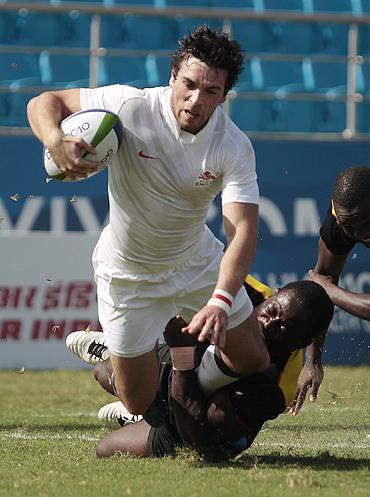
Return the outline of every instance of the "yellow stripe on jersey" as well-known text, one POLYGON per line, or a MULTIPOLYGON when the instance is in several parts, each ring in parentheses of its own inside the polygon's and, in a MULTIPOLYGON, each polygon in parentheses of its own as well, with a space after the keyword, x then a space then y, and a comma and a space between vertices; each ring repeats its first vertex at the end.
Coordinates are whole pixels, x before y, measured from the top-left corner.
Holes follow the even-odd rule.
POLYGON ((246 278, 245 277, 245 282, 253 288, 258 292, 263 295, 264 298, 266 299, 272 295, 273 293, 272 289, 255 278, 249 274, 248 274, 246 278))
POLYGON ((303 352, 301 348, 300 350, 296 350, 291 353, 278 382, 280 387, 284 394, 286 405, 289 406, 294 400, 297 388, 298 378, 302 368, 303 358, 303 352))

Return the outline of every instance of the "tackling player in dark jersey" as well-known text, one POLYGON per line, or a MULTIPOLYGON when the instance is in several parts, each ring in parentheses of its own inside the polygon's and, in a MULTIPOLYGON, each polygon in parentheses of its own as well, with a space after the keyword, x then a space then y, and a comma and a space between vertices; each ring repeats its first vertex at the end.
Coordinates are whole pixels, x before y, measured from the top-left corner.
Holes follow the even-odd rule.
MULTIPOLYGON (((168 410, 164 424, 156 428, 150 426, 144 420, 129 424, 120 429, 106 435, 97 445, 97 456, 104 457, 119 453, 129 453, 139 456, 161 457, 167 455, 174 455, 177 447, 186 444, 209 456, 226 458, 244 450, 250 446, 266 420, 273 419, 283 412, 293 399, 302 362, 302 355, 299 349, 308 345, 315 334, 321 333, 330 322, 332 315, 332 305, 325 291, 317 284, 307 281, 291 283, 274 294, 270 289, 249 276, 246 281, 246 287, 256 307, 258 322, 271 358, 271 367, 263 374, 249 375, 243 378, 230 378, 231 383, 206 396, 200 387, 198 378, 207 345, 196 344, 194 361, 194 338, 180 332, 184 322, 175 318, 167 325, 165 335, 170 347, 160 345, 158 356, 161 369, 160 389, 163 399, 163 408, 168 410)), ((111 378, 112 371, 109 360, 96 364, 95 377, 106 390, 113 393, 111 378)), ((225 368, 227 377, 227 366, 219 363, 217 367, 225 368)), ((213 358, 216 363, 220 359, 215 352, 213 358)))
MULTIPOLYGON (((325 219, 321 227, 318 248, 318 259, 314 270, 309 271, 309 278, 319 284, 326 290, 334 305, 362 319, 370 321, 370 294, 359 294, 346 290, 338 285, 339 278, 349 253, 358 242, 370 248, 370 167, 349 167, 336 177, 332 191, 332 200, 325 219)), ((292 406, 291 413, 297 414, 304 402, 308 389, 311 388, 310 401, 315 400, 324 375, 322 365, 322 353, 326 335, 326 329, 323 334, 315 339, 306 352, 306 361, 299 379, 296 400, 292 406)))

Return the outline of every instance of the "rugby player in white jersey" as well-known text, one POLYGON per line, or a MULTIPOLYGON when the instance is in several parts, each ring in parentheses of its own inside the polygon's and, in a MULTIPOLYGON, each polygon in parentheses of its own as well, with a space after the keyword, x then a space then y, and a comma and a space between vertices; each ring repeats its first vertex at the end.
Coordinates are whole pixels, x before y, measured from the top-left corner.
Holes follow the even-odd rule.
POLYGON ((113 368, 118 396, 132 414, 145 413, 144 418, 153 425, 162 423, 156 417, 156 405, 162 401, 158 395, 158 364, 156 354, 156 344, 168 320, 180 313, 188 323, 182 332, 197 336, 199 341, 207 339, 219 348, 226 364, 239 376, 268 368, 269 356, 259 332, 253 307, 243 285, 244 278, 250 270, 255 253, 258 228, 258 205, 259 197, 253 148, 249 140, 226 115, 221 107, 243 68, 244 60, 242 47, 225 34, 202 26, 180 40, 180 48, 172 54, 170 83, 167 87, 140 89, 121 84, 93 89, 74 89, 45 92, 29 101, 28 108, 29 122, 34 133, 48 149, 60 170, 73 178, 84 177, 97 168, 97 164, 81 158, 80 149, 92 150, 81 138, 65 137, 58 128, 62 119, 77 111, 98 108, 106 109, 118 114, 125 130, 121 148, 109 167, 109 186, 110 223, 103 230, 93 253, 93 262, 97 287, 99 319, 104 331, 113 368), (227 240, 226 250, 205 225, 208 209, 218 192, 222 192, 222 211, 227 240))

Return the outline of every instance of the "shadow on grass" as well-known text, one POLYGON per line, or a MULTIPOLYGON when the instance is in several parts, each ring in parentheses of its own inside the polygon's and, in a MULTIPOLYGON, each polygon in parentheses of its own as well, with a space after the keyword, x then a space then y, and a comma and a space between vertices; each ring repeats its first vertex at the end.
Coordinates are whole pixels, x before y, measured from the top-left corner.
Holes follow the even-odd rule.
POLYGON ((282 469, 282 467, 289 469, 289 466, 296 469, 302 469, 304 468, 321 471, 327 470, 340 471, 353 471, 370 467, 370 458, 361 458, 341 457, 335 456, 326 451, 316 456, 292 455, 286 455, 274 454, 257 456, 245 454, 235 461, 223 462, 199 462, 195 463, 200 466, 208 467, 212 466, 221 468, 250 469, 257 466, 261 468, 265 467, 269 469, 282 469))

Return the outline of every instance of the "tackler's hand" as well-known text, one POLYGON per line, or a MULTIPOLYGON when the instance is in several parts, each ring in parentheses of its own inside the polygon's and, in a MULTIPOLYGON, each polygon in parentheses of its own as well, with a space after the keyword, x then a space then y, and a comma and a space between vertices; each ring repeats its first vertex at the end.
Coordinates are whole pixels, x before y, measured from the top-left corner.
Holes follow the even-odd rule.
POLYGON ((171 319, 167 325, 164 332, 164 337, 167 344, 170 348, 179 347, 185 347, 194 346, 197 340, 191 335, 182 333, 182 329, 188 324, 179 316, 175 316, 177 317, 171 319))
POLYGON ((295 398, 295 399, 291 404, 288 409, 291 414, 297 415, 301 409, 304 403, 309 389, 311 389, 310 396, 310 401, 313 402, 316 400, 319 389, 324 377, 324 373, 323 368, 321 363, 311 364, 306 363, 303 367, 299 376, 295 398))

